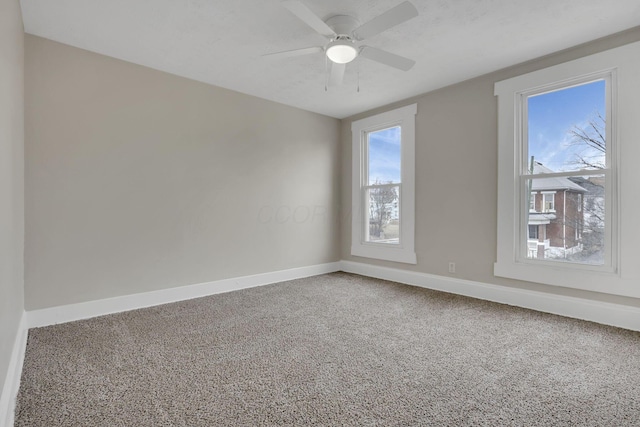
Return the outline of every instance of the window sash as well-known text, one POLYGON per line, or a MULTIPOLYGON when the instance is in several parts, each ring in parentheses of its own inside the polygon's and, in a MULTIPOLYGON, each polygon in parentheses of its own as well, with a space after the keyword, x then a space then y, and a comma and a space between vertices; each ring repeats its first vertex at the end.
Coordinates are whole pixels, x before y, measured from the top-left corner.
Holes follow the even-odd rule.
MULTIPOLYGON (((528 99, 534 96, 541 95, 598 81, 605 81, 605 117, 609 122, 606 127, 605 168, 610 170, 615 153, 614 141, 616 121, 614 107, 616 99, 616 69, 594 73, 562 81, 556 82, 531 89, 517 92, 516 114, 517 120, 516 126, 517 152, 519 158, 518 169, 518 175, 543 175, 547 177, 553 177, 557 174, 534 174, 529 171, 528 132, 528 99)), ((583 175, 589 172, 596 172, 601 169, 576 169, 557 173, 569 172, 572 176, 583 175)))
POLYGON ((364 161, 362 186, 371 185, 378 185, 376 184, 368 184, 370 181, 370 167, 371 163, 370 154, 370 140, 371 134, 395 128, 400 128, 400 159, 399 161, 400 177, 399 181, 390 183, 393 184, 397 184, 402 182, 403 170, 403 158, 402 153, 403 149, 402 138, 403 127, 401 121, 385 125, 364 131, 363 139, 364 144, 363 149, 363 159, 364 161))
MULTIPOLYGON (((561 176, 569 177, 578 176, 604 176, 605 184, 604 188, 605 210, 605 223, 604 234, 605 242, 604 263, 601 265, 594 265, 571 262, 561 262, 537 259, 528 257, 528 246, 527 248, 528 234, 529 214, 532 213, 529 209, 529 181, 549 176, 546 174, 520 176, 520 191, 521 191, 518 228, 515 236, 519 241, 517 248, 517 261, 524 263, 536 263, 552 265, 556 265, 560 264, 567 268, 571 268, 593 270, 600 270, 614 273, 615 269, 613 262, 616 248, 613 243, 614 225, 615 221, 611 219, 613 204, 610 178, 613 173, 609 170, 599 170, 594 173, 586 174, 576 173, 570 172, 561 174, 561 176)), ((545 211, 544 194, 541 207, 543 212, 545 211)))
POLYGON ((361 196, 363 210, 362 214, 364 218, 362 222, 361 239, 361 244, 366 245, 377 245, 388 246, 389 243, 380 242, 368 240, 369 232, 369 223, 370 221, 369 206, 367 194, 370 189, 382 188, 381 189, 397 187, 398 191, 397 207, 399 214, 398 218, 399 226, 399 234, 397 246, 402 247, 403 242, 402 231, 403 224, 401 211, 402 201, 402 183, 392 183, 390 184, 366 185, 362 185, 361 196))

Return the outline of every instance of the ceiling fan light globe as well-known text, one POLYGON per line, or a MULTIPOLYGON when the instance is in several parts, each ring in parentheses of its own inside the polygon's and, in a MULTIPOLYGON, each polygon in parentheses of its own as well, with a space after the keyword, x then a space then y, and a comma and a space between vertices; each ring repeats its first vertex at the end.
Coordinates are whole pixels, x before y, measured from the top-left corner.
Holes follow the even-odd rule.
POLYGON ((356 47, 349 43, 339 42, 340 41, 330 44, 326 50, 326 55, 332 62, 340 64, 345 64, 350 62, 354 60, 358 55, 358 51, 356 47))

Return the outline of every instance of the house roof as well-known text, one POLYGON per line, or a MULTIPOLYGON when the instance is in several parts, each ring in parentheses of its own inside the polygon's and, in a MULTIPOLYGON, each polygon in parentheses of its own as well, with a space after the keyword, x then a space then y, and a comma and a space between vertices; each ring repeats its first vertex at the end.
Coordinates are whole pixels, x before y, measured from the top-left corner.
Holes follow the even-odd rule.
MULTIPOLYGON (((532 179, 532 191, 543 191, 547 190, 551 191, 564 190, 570 190, 583 193, 587 191, 584 188, 570 180, 568 177, 551 177, 547 178, 532 179)), ((550 174, 555 172, 538 162, 534 162, 534 174, 550 174)))
POLYGON ((584 188, 587 194, 593 196, 600 197, 604 197, 605 192, 604 185, 604 179, 600 177, 590 177, 589 179, 582 177, 571 177, 570 180, 584 188))

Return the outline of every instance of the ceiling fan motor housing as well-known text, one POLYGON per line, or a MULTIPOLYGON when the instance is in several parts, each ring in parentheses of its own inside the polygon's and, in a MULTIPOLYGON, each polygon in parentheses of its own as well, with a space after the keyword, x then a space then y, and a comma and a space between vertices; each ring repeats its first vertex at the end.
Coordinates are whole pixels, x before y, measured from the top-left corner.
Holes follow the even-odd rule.
POLYGON ((345 64, 354 60, 358 55, 359 51, 351 35, 352 31, 359 26, 359 22, 355 18, 345 15, 336 15, 326 20, 326 24, 336 33, 336 37, 326 46, 326 56, 333 62, 339 64, 345 64))
POLYGON ((350 38, 353 31, 361 25, 358 20, 350 16, 346 15, 336 15, 327 19, 325 22, 338 36, 347 36, 350 38))

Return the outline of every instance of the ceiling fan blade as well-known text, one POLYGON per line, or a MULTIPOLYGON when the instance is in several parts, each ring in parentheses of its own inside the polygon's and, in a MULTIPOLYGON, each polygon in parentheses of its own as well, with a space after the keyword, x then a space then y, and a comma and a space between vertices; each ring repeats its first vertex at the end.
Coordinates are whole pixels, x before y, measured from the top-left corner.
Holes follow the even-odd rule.
POLYGON ((363 40, 382 32, 390 28, 406 21, 418 15, 418 11, 412 3, 408 1, 406 1, 385 12, 377 17, 355 29, 353 32, 353 36, 358 40, 363 40))
POLYGON ((329 85, 332 86, 338 86, 342 84, 346 67, 346 64, 332 63, 330 74, 329 85))
POLYGON ((310 54, 318 53, 324 50, 322 47, 319 46, 315 47, 310 47, 285 51, 270 53, 262 55, 263 56, 282 58, 300 56, 310 54))
POLYGON ((306 6, 305 4, 298 0, 287 0, 282 3, 285 8, 286 8, 309 26, 322 35, 330 38, 335 36, 335 32, 321 19, 306 6))
POLYGON ((361 49, 360 56, 361 56, 404 71, 407 71, 412 68, 416 61, 379 49, 365 46, 361 49))

